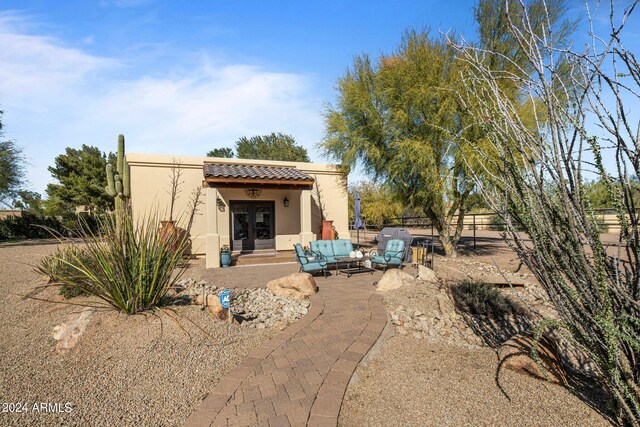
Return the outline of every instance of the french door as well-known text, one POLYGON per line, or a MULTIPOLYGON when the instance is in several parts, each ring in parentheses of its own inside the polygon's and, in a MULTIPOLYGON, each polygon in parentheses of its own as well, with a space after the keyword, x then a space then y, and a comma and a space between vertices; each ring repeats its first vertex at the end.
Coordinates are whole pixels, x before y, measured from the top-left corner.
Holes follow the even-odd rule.
POLYGON ((275 248, 275 203, 272 201, 230 201, 231 221, 231 232, 232 250, 237 251, 249 251, 275 248))

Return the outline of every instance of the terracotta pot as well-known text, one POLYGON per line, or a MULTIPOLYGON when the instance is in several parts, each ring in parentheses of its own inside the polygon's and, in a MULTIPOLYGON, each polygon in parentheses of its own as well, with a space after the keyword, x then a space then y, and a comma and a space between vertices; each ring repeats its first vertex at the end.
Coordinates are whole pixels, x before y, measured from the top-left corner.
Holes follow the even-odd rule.
POLYGON ((170 249, 173 251, 177 250, 179 245, 179 240, 178 231, 175 226, 175 221, 161 221, 160 235, 162 240, 170 244, 170 249))
POLYGON ((321 240, 333 240, 334 238, 334 234, 332 225, 333 221, 334 220, 323 220, 322 223, 321 240))

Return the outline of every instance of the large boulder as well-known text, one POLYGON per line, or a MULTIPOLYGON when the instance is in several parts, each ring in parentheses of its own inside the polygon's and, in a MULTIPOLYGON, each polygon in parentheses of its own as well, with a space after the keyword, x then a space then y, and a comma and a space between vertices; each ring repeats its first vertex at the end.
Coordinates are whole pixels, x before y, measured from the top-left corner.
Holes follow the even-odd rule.
POLYGON ((201 305, 205 305, 213 317, 219 320, 228 320, 228 309, 226 309, 220 304, 219 297, 213 294, 206 294, 204 304, 202 295, 198 295, 196 299, 196 304, 201 305))
POLYGON ((521 373, 530 375, 539 379, 547 379, 552 382, 559 384, 566 384, 567 380, 563 366, 555 344, 549 340, 543 337, 539 342, 537 349, 539 360, 544 370, 532 359, 531 350, 534 344, 534 339, 530 336, 518 334, 502 344, 497 353, 500 361, 501 367, 521 373))
POLYGON ((307 298, 311 295, 317 293, 318 289, 315 280, 311 274, 307 273, 294 273, 287 276, 267 282, 267 287, 274 295, 297 299, 303 299, 307 298))
POLYGON ((433 284, 438 284, 438 279, 434 271, 430 268, 422 265, 418 265, 418 275, 417 279, 433 284))
POLYGON ((406 273, 400 269, 393 268, 386 271, 378 282, 377 287, 377 291, 386 292, 397 289, 403 286, 407 285, 411 285, 415 284, 415 280, 410 274, 406 273))

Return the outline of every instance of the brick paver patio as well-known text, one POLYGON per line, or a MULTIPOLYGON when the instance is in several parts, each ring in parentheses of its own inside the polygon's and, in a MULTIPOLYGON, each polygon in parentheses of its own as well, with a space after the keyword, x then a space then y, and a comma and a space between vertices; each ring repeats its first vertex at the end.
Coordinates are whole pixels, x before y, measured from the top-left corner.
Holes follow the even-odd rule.
POLYGON ((312 305, 308 314, 251 354, 215 386, 212 391, 187 421, 186 426, 240 426, 244 425, 287 426, 336 426, 346 387, 357 365, 379 337, 387 320, 381 297, 372 285, 382 274, 377 271, 374 275, 362 274, 348 278, 342 275, 316 279, 320 291, 311 298, 312 305))

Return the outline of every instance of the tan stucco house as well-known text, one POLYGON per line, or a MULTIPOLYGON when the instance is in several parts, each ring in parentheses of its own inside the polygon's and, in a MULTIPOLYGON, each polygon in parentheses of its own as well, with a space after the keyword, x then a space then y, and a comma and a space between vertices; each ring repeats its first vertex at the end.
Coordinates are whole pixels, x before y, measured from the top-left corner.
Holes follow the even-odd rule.
POLYGON ((196 188, 201 189, 203 203, 194 221, 191 232, 193 254, 206 256, 206 268, 216 268, 220 266, 220 247, 228 244, 234 252, 271 251, 292 250, 295 243, 306 245, 317 238, 321 225, 320 205, 327 219, 332 220, 338 236, 349 238, 347 184, 346 175, 335 165, 310 163, 164 155, 128 154, 127 159, 131 169, 131 204, 134 216, 146 215, 158 208, 161 213, 168 211, 171 168, 176 162, 180 163, 182 174, 181 192, 176 202, 175 212, 186 212, 190 193, 196 188), (321 195, 318 201, 317 188, 321 195))

